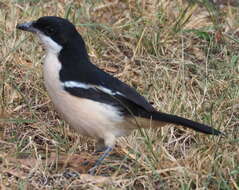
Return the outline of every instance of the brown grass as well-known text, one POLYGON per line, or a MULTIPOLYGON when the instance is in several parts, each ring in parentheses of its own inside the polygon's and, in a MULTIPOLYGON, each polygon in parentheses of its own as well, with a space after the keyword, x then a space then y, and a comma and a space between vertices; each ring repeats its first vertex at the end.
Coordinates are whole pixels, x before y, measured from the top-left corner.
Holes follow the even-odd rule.
POLYGON ((11 1, 1 0, 0 5, 0 114, 0 189, 158 189, 239 189, 239 138, 238 133, 239 119, 239 65, 238 61, 239 37, 238 8, 228 7, 217 9, 204 0, 192 5, 180 0, 100 1, 70 1, 62 0, 58 1, 20 0, 11 1), (129 137, 119 139, 118 144, 111 156, 105 160, 104 164, 100 168, 96 176, 90 176, 85 173, 98 156, 93 154, 94 146, 94 140, 81 137, 72 132, 67 124, 59 118, 55 112, 43 86, 41 70, 44 52, 36 38, 30 34, 17 31, 15 27, 17 23, 34 20, 44 15, 56 15, 69 18, 75 24, 87 43, 92 62, 134 87, 154 104, 157 109, 166 112, 179 115, 212 125, 228 134, 225 138, 208 136, 170 125, 156 131, 149 130, 142 133, 135 131, 129 137))

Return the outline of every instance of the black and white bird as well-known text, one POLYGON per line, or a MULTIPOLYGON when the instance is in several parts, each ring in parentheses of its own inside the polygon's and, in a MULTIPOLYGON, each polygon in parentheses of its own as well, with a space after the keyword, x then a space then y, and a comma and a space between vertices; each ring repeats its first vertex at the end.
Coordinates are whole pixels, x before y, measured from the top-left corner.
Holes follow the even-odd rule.
POLYGON ((60 114, 79 134, 97 139, 97 146, 105 151, 96 164, 89 172, 93 174, 96 168, 114 147, 117 137, 128 135, 131 131, 139 127, 146 128, 150 127, 155 128, 167 125, 169 123, 181 125, 206 134, 220 135, 221 132, 209 126, 195 122, 185 118, 160 112, 155 109, 147 100, 126 84, 95 66, 90 60, 86 48, 84 41, 72 23, 65 19, 53 16, 44 16, 35 21, 18 24, 17 28, 23 30, 32 32, 38 35, 46 48, 46 55, 43 68, 44 82, 49 95, 56 109, 60 114))

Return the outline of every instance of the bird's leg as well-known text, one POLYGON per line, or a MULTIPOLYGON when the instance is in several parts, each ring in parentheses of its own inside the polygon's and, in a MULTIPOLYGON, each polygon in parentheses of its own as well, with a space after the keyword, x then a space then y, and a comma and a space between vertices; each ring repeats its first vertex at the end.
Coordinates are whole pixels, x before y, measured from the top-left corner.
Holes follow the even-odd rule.
POLYGON ((91 175, 94 175, 96 170, 100 164, 101 164, 105 157, 109 156, 109 154, 112 150, 113 148, 109 146, 107 146, 103 153, 103 156, 102 154, 96 162, 94 166, 95 167, 93 167, 87 172, 91 175))

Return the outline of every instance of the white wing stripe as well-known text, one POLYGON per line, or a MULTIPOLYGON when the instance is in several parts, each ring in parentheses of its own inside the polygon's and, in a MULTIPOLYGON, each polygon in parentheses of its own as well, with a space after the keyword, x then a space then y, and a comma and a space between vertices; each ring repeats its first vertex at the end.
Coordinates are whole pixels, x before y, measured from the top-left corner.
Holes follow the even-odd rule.
POLYGON ((91 88, 101 90, 101 91, 111 95, 119 95, 124 96, 123 94, 117 91, 118 92, 114 92, 111 90, 102 86, 92 85, 79 82, 71 81, 67 81, 62 84, 64 86, 62 87, 71 88, 78 88, 89 89, 91 88))
POLYGON ((72 81, 67 81, 63 83, 63 86, 69 88, 80 88, 87 89, 91 88, 90 85, 85 84, 83 83, 72 81))

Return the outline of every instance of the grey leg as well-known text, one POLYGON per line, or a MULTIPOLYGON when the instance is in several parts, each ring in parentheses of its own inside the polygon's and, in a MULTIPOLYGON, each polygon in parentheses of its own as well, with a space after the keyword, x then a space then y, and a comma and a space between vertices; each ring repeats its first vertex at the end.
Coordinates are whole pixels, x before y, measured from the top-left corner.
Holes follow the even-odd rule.
POLYGON ((104 151, 103 155, 101 156, 100 157, 96 162, 94 166, 95 167, 93 167, 87 172, 91 175, 94 175, 96 170, 100 164, 101 164, 105 157, 109 156, 109 154, 112 150, 113 148, 108 146, 104 151))

